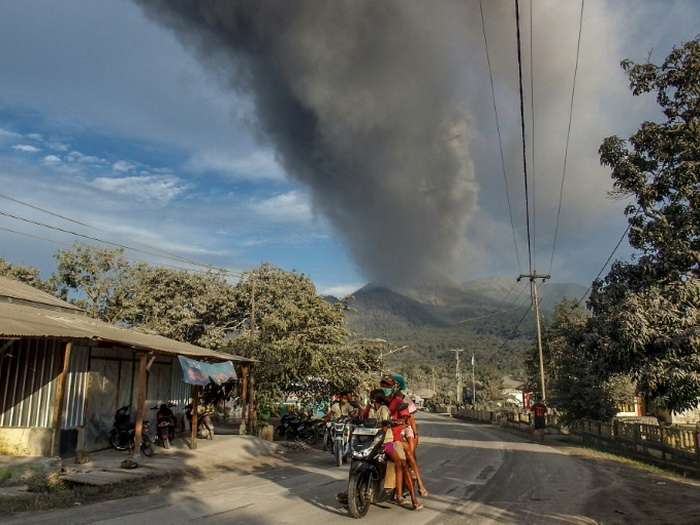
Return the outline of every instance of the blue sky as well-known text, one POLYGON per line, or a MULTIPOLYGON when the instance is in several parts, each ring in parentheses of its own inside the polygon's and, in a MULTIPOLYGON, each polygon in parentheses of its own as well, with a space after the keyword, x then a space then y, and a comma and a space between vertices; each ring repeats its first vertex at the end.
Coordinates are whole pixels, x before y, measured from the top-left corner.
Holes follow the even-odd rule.
MULTIPOLYGON (((352 215, 352 207, 340 217, 348 187, 332 195, 297 173, 278 136, 260 124, 259 96, 232 81, 228 63, 204 59, 196 48, 144 14, 137 5, 121 0, 3 1, 0 14, 0 212, 128 246, 147 246, 235 272, 269 261, 285 269, 308 273, 322 293, 350 293, 382 272, 391 274, 391 246, 380 256, 382 237, 374 245, 363 241, 385 225, 352 215), (41 208, 85 224, 70 222, 35 209, 41 208)), ((610 177, 598 164, 597 148, 607 135, 630 136, 644 119, 658 117, 651 97, 632 98, 618 63, 622 59, 661 61, 674 45, 695 37, 700 25, 700 5, 696 2, 586 1, 562 208, 554 259, 552 245, 562 177, 580 6, 577 2, 535 2, 532 78, 534 123, 528 118, 529 147, 536 152, 531 159, 535 262, 539 273, 551 272, 557 282, 591 283, 626 228, 622 202, 609 199, 610 177)), ((455 234, 436 244, 419 236, 401 243, 435 259, 449 258, 449 274, 458 281, 492 275, 513 278, 526 269, 523 191, 518 142, 519 130, 512 2, 483 3, 514 223, 510 223, 477 2, 443 2, 444 9, 465 17, 449 25, 437 15, 418 13, 426 27, 417 30, 441 32, 430 52, 440 54, 442 44, 454 84, 443 87, 460 116, 457 139, 448 152, 461 162, 456 179, 465 194, 455 234), (519 247, 520 267, 516 261, 513 236, 519 247)), ((37 266, 47 275, 53 270, 52 254, 81 238, 4 215, 0 217, 0 256, 11 262, 37 266)), ((335 117, 358 130, 367 114, 334 102, 335 117)), ((431 195, 430 176, 406 179, 395 191, 431 195)), ((411 99, 404 93, 392 93, 390 118, 410 113, 411 99)), ((309 92, 336 85, 320 74, 301 78, 309 92)), ((423 216, 414 201, 396 217, 388 215, 386 222, 423 216)), ((348 71, 357 71, 360 91, 366 66, 348 59, 348 71)), ((157 264, 181 264, 133 251, 133 257, 157 264)), ((365 148, 356 155, 391 159, 378 149, 365 148)), ((415 3, 405 2, 409 30, 415 3)), ((393 198, 378 207, 400 207, 401 202, 393 198)), ((338 20, 342 22, 346 4, 337 2, 338 20)), ((387 174, 402 171, 388 164, 387 174)), ((625 244, 619 255, 630 254, 625 244)))

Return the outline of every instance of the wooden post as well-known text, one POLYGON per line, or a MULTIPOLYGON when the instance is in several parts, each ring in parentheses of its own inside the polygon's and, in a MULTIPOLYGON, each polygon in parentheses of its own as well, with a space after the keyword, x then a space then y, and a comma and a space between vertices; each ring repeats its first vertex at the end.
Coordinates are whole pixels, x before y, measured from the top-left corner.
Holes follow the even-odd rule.
POLYGON ((147 376, 146 372, 147 366, 148 354, 144 353, 139 356, 138 386, 137 384, 137 398, 136 415, 134 441, 134 446, 132 453, 135 459, 140 457, 140 446, 142 439, 143 421, 145 414, 146 391, 147 385, 147 376))
POLYGON ((255 385, 255 381, 252 364, 250 365, 249 382, 249 406, 248 415, 249 421, 248 425, 249 433, 253 434, 255 432, 256 416, 254 407, 255 385))
POLYGON ((59 455, 60 447, 60 440, 61 422, 63 411, 63 403, 65 395, 65 388, 67 379, 67 375, 72 347, 72 342, 67 342, 64 348, 62 367, 57 379, 56 388, 56 394, 54 410, 54 429, 52 437, 51 454, 55 456, 59 455))
POLYGON ((247 406, 248 374, 249 368, 247 363, 243 363, 241 366, 242 381, 241 390, 241 421, 240 425, 239 434, 246 434, 247 416, 247 406))
POLYGON ((696 425, 696 430, 694 434, 695 444, 695 450, 697 457, 697 462, 699 469, 700 467, 700 427, 699 429, 696 425))
POLYGON ((198 430, 197 426, 198 416, 199 394, 199 385, 194 385, 193 390, 192 410, 191 419, 191 449, 197 449, 197 440, 198 430))

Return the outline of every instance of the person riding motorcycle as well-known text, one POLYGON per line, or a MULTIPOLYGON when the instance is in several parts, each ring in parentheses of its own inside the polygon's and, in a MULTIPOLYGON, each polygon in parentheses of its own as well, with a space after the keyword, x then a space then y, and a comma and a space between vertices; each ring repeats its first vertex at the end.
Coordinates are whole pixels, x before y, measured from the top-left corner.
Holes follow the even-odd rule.
POLYGON ((407 426, 407 422, 410 415, 403 400, 395 380, 391 375, 381 377, 380 386, 385 395, 385 399, 392 419, 404 423, 387 429, 387 434, 391 434, 392 441, 385 441, 384 447, 387 454, 395 464, 395 480, 397 505, 411 505, 416 511, 423 508, 416 495, 407 461, 407 448, 404 444, 402 433, 407 426), (403 496, 404 479, 411 499, 411 503, 406 502, 403 496))
POLYGON ((348 392, 344 392, 339 395, 339 399, 331 405, 329 412, 324 415, 324 419, 327 420, 330 418, 334 419, 338 419, 345 416, 356 418, 359 414, 359 406, 356 402, 352 401, 348 392))

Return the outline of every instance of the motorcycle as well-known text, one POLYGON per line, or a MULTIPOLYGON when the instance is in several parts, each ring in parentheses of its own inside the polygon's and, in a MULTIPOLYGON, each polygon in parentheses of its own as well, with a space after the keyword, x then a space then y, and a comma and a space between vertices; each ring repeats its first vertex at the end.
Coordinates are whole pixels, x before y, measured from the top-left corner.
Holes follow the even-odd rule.
POLYGON ((330 449, 336 459, 337 466, 342 466, 344 461, 350 456, 350 450, 351 436, 355 427, 352 417, 344 416, 332 422, 331 425, 332 444, 330 449))
MULTIPOLYGON (((377 420, 368 418, 363 421, 362 425, 356 427, 351 437, 351 456, 350 475, 348 483, 347 502, 351 515, 356 518, 363 518, 367 513, 371 504, 389 501, 394 497, 394 488, 385 488, 385 480, 387 473, 387 457, 383 446, 386 432, 391 432, 391 425, 400 423, 392 421, 388 426, 377 427, 377 420)), ((406 493, 406 487, 404 486, 404 497, 406 493)))
POLYGON ((157 410, 156 417, 156 429, 155 442, 164 448, 169 449, 172 441, 175 439, 175 418, 171 408, 176 405, 163 403, 159 406, 152 407, 151 410, 157 410))
MULTIPOLYGON (((135 429, 134 423, 131 423, 131 418, 129 412, 132 405, 128 405, 118 409, 115 414, 113 427, 110 432, 109 440, 111 446, 117 450, 124 451, 133 449, 134 445, 135 429)), ((140 444, 140 450, 145 456, 150 457, 154 455, 153 438, 150 433, 149 425, 147 421, 143 421, 142 428, 142 440, 140 444)))
POLYGON ((319 438, 319 420, 310 418, 301 418, 297 416, 287 414, 280 419, 280 424, 276 427, 277 436, 283 440, 299 440, 311 445, 315 444, 319 438))
MULTIPOLYGON (((211 412, 209 411, 203 411, 198 413, 197 420, 197 436, 202 438, 213 439, 214 435, 214 426, 210 418, 211 412)), ((190 426, 190 431, 192 428, 192 419, 193 405, 189 403, 185 408, 185 414, 190 426)))

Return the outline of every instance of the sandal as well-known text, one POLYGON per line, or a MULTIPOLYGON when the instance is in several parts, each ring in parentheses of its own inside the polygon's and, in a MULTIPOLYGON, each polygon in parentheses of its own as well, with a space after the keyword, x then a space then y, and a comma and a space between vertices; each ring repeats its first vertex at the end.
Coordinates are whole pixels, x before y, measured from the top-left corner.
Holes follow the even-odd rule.
POLYGON ((413 506, 413 510, 417 511, 420 510, 424 509, 424 505, 421 503, 416 504, 418 505, 413 506))
POLYGON ((401 499, 396 501, 396 503, 398 506, 407 507, 413 507, 413 504, 405 498, 401 498, 401 499))
POLYGON ((424 497, 430 496, 429 495, 429 493, 426 488, 425 490, 424 488, 418 490, 419 494, 420 495, 424 497))

